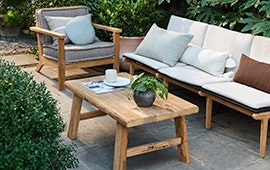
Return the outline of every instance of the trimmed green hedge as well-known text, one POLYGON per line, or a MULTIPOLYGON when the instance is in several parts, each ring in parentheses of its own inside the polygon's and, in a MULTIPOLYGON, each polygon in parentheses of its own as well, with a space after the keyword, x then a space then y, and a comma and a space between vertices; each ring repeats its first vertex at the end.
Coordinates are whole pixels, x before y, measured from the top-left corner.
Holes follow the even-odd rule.
POLYGON ((57 107, 57 101, 53 99, 50 93, 46 88, 44 83, 40 83, 40 84, 33 80, 33 76, 10 63, 4 60, 0 59, 0 140, 0 169, 26 169, 33 170, 37 169, 41 170, 52 169, 64 169, 78 166, 78 162, 72 145, 64 144, 59 134, 64 131, 66 126, 57 107))

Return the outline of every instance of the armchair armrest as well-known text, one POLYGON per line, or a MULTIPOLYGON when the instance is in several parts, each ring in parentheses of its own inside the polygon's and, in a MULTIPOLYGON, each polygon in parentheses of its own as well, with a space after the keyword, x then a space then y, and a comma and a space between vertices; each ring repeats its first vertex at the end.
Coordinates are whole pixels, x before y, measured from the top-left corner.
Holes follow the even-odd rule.
POLYGON ((99 24, 93 23, 93 25, 95 28, 107 31, 112 32, 113 36, 112 35, 114 46, 114 50, 115 48, 114 53, 115 55, 114 56, 115 60, 114 65, 114 70, 115 68, 118 72, 119 70, 119 63, 120 47, 120 34, 122 31, 122 29, 117 28, 109 26, 107 26, 99 24))
POLYGON ((34 27, 30 27, 30 30, 35 32, 38 33, 47 35, 52 36, 54 36, 58 38, 64 39, 66 36, 67 35, 59 33, 49 30, 38 27, 32 26, 34 27))
POLYGON ((65 61, 64 48, 64 38, 67 36, 64 34, 58 33, 53 31, 38 27, 34 26, 33 26, 29 28, 30 30, 36 32, 37 34, 38 42, 39 56, 40 59, 43 54, 43 48, 39 39, 40 35, 38 34, 45 34, 45 35, 57 37, 58 51, 58 63, 60 63, 59 65, 63 66, 65 61))
POLYGON ((93 23, 93 26, 98 29, 102 29, 103 30, 112 32, 117 33, 119 33, 119 35, 122 31, 122 29, 117 28, 109 26, 107 26, 99 24, 93 23))

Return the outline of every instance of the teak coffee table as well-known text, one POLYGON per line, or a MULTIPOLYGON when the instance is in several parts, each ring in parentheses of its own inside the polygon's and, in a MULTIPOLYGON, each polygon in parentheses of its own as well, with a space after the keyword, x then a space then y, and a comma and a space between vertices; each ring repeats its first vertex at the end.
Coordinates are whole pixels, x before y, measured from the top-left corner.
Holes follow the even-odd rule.
MULTIPOLYGON (((182 99, 170 93, 167 101, 157 98, 152 107, 138 107, 135 103, 133 99, 129 100, 127 96, 128 92, 128 89, 124 90, 111 92, 109 93, 97 94, 83 85, 83 82, 95 81, 104 79, 104 76, 98 76, 89 78, 76 80, 65 81, 66 88, 70 90, 74 93, 69 125, 68 132, 68 136, 71 140, 77 138, 79 122, 82 120, 96 117, 104 115, 108 115, 115 119, 117 123, 114 154, 114 170, 121 170, 126 169, 126 158, 129 157, 170 147, 177 146, 179 159, 185 162, 190 162, 190 158, 188 146, 188 139, 185 116, 195 113, 199 110, 197 106, 182 99), (128 128, 169 119, 174 118, 176 137, 174 138, 130 148, 127 148, 128 140, 128 128), (82 100, 85 100, 97 108, 97 110, 85 113, 81 113, 82 100)), ((131 75, 124 73, 120 73, 119 76, 127 77, 131 78, 131 75)))

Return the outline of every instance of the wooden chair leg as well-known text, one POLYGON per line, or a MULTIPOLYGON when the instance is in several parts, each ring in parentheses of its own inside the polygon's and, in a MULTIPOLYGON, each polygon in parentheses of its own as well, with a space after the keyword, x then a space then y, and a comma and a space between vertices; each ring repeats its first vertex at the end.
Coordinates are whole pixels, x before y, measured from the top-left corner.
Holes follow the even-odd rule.
POLYGON ((38 72, 40 72, 40 71, 44 65, 43 65, 41 61, 40 60, 35 70, 38 72))
POLYGON ((268 132, 268 118, 266 119, 262 119, 261 122, 260 137, 260 157, 263 158, 265 157, 266 151, 267 134, 268 132))
POLYGON ((115 50, 114 52, 115 56, 114 55, 115 60, 113 64, 113 68, 117 70, 118 73, 120 70, 120 57, 119 59, 120 55, 120 33, 116 32, 114 32, 113 35, 114 49, 115 47, 114 51, 115 50))
POLYGON ((60 91, 65 89, 64 83, 65 81, 65 59, 64 42, 64 38, 58 38, 58 90, 60 91))
POLYGON ((212 112, 212 104, 213 102, 211 98, 209 97, 207 97, 206 100, 206 126, 205 124, 206 128, 206 129, 210 129, 211 127, 212 112))
POLYGON ((64 86, 65 78, 65 67, 63 68, 58 68, 58 90, 60 91, 65 89, 65 84, 64 86))
POLYGON ((113 69, 117 70, 118 73, 120 70, 119 61, 117 62, 116 60, 113 64, 113 69))

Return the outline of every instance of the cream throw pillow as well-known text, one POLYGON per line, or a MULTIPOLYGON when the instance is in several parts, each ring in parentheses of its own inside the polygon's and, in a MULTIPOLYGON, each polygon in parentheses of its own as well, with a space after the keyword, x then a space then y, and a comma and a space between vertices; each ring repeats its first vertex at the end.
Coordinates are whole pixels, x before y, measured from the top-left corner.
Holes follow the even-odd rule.
POLYGON ((194 36, 190 34, 186 34, 170 31, 160 28, 155 24, 154 23, 141 43, 137 48, 135 52, 137 54, 150 58, 160 61, 171 66, 174 66, 181 56, 187 46, 188 42, 189 43, 193 37, 194 36))
POLYGON ((224 73, 226 61, 229 58, 230 52, 217 52, 199 47, 191 45, 189 45, 184 52, 181 58, 180 59, 181 62, 191 65, 202 70, 211 74, 215 76, 218 76, 224 73))

